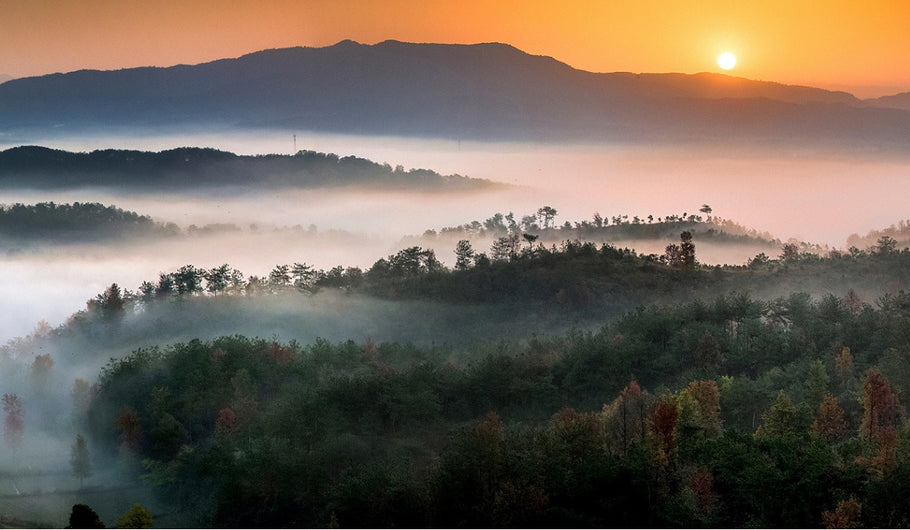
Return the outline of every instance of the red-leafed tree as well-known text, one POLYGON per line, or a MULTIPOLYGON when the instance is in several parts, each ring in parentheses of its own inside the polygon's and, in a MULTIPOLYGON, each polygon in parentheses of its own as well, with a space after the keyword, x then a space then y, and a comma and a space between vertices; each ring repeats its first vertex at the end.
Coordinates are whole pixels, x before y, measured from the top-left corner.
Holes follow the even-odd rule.
POLYGON ((632 444, 641 442, 645 437, 648 428, 649 410, 651 402, 651 397, 646 391, 642 390, 639 384, 633 379, 613 402, 603 407, 602 418, 608 447, 612 452, 625 453, 632 444))
POLYGON ((864 412, 860 433, 866 440, 871 440, 880 433, 883 429, 894 428, 901 414, 901 407, 897 395, 892 392, 889 382, 878 370, 870 368, 867 372, 862 387, 862 400, 864 412))
POLYGON ((892 392, 889 382, 878 370, 869 368, 863 382, 861 399, 864 409, 863 421, 860 430, 860 434, 877 452, 870 459, 864 458, 860 460, 868 463, 870 468, 880 471, 893 470, 897 463, 896 457, 898 436, 897 425, 903 411, 896 394, 892 392))
POLYGON ((676 428, 679 416, 679 412, 676 403, 671 399, 665 396, 658 399, 651 416, 650 423, 651 431, 655 438, 657 446, 657 461, 662 466, 668 466, 676 446, 676 428))
POLYGON ((283 346, 276 342, 273 342, 269 348, 268 355, 271 360, 277 364, 283 366, 290 364, 294 357, 294 351, 283 346))
POLYGON ((215 436, 220 439, 227 438, 231 436, 236 431, 236 415, 232 409, 227 407, 220 410, 215 421, 215 436))
POLYGON ((2 398, 4 414, 4 440, 7 446, 13 449, 17 448, 21 445, 24 428, 24 414, 21 399, 15 394, 4 394, 2 398))
POLYGON ((693 493, 696 509, 701 515, 705 516, 709 515, 715 503, 716 497, 713 482, 713 476, 710 470, 700 468, 693 471, 689 477, 688 482, 688 487, 693 493))
POLYGON ((817 416, 811 426, 811 432, 815 435, 830 441, 838 439, 844 435, 846 431, 845 411, 839 406, 837 398, 829 394, 825 396, 819 406, 817 416))
POLYGON ((137 451, 141 448, 142 432, 140 418, 137 412, 130 407, 122 407, 115 422, 115 426, 120 432, 121 448, 133 451, 137 451))

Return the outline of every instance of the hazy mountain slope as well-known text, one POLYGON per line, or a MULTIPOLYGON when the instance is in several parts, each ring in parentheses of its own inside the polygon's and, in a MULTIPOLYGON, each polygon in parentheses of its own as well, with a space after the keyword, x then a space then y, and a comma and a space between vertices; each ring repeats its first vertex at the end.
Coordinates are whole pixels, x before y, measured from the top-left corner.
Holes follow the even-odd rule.
POLYGON ((870 99, 864 101, 866 104, 874 107, 893 108, 895 109, 910 110, 910 92, 904 92, 902 93, 870 99))
POLYGON ((5 130, 43 134, 116 127, 236 127, 263 126, 334 132, 507 139, 670 140, 732 139, 746 141, 769 138, 815 142, 854 142, 905 147, 910 127, 910 112, 865 108, 859 100, 846 93, 757 81, 714 74, 597 74, 578 70, 548 57, 532 56, 505 44, 452 45, 412 44, 390 41, 371 46, 346 41, 324 48, 294 48, 270 50, 194 66, 77 72, 14 80, 0 86, 0 122, 5 130))
POLYGON ((168 188, 195 189, 204 187, 237 186, 253 188, 311 188, 349 186, 383 189, 401 188, 442 191, 478 189, 497 186, 488 181, 453 175, 442 175, 430 170, 414 169, 406 171, 352 156, 340 158, 336 155, 303 151, 294 156, 280 155, 246 156, 212 149, 182 148, 158 152, 149 152, 108 149, 83 154, 34 146, 24 146, 0 151, 0 184, 7 187, 38 188, 72 188, 88 186, 111 186, 139 190, 160 190, 168 188))

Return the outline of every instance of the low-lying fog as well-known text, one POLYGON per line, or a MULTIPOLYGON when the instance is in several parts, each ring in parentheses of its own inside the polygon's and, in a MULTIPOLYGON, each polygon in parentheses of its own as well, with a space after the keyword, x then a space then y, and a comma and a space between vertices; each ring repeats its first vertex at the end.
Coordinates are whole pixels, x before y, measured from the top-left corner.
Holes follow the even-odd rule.
MULTIPOLYGON (((49 139, 31 143, 81 152, 105 148, 159 150, 188 145, 221 149, 241 154, 292 153, 295 148, 357 156, 380 162, 486 179, 533 188, 494 209, 522 211, 548 203, 560 212, 559 221, 589 219, 596 210, 605 216, 620 214, 647 216, 696 211, 704 203, 712 205, 715 214, 786 240, 791 238, 842 247, 848 235, 888 226, 907 216, 904 198, 909 187, 910 156, 902 158, 889 154, 810 151, 796 146, 791 150, 743 152, 708 146, 658 147, 610 145, 553 145, 371 137, 297 133, 295 142, 291 132, 260 131, 250 134, 90 137, 49 139)), ((491 215, 486 203, 473 199, 441 209, 419 200, 391 220, 409 219, 413 231, 429 228, 422 220, 449 219, 454 223, 491 215)), ((335 226, 350 225, 343 216, 333 216, 329 207, 329 221, 335 226)), ((373 212, 380 205, 359 201, 356 206, 373 212)), ((0 142, 2 148, 29 142, 0 142)), ((192 203, 195 210, 204 210, 207 205, 192 203)), ((293 205, 292 215, 298 216, 298 205, 293 205)))
MULTIPOLYGON (((188 264, 209 268, 226 262, 248 274, 265 275, 277 264, 305 262, 324 269, 337 265, 366 267, 401 248, 402 237, 487 218, 497 212, 514 212, 519 219, 546 204, 558 209, 557 222, 590 220, 595 211, 608 218, 614 215, 638 216, 696 213, 702 204, 710 204, 715 214, 786 241, 791 238, 844 248, 848 235, 885 227, 907 217, 905 199, 910 194, 909 161, 805 152, 723 153, 718 150, 616 146, 560 146, 304 134, 287 132, 258 131, 250 134, 90 137, 8 140, 1 148, 29 143, 80 152, 108 148, 157 151, 182 146, 213 147, 241 154, 292 153, 294 148, 356 156, 409 168, 429 168, 444 174, 456 173, 516 185, 512 190, 483 193, 436 194, 368 193, 309 191, 247 193, 225 190, 181 196, 136 196, 124 191, 0 192, 0 203, 73 202, 103 202, 187 228, 190 224, 231 223, 243 230, 221 235, 115 246, 74 246, 5 254, 2 259, 0 310, 6 317, 0 325, 0 341, 29 332, 41 318, 56 326, 113 281, 134 291, 140 283, 188 264)), ((698 256, 701 262, 742 264, 757 252, 745 247, 726 252, 702 247, 698 256)), ((650 241, 638 250, 658 253, 664 244, 650 241)), ((451 249, 436 249, 442 261, 452 264, 451 249)))

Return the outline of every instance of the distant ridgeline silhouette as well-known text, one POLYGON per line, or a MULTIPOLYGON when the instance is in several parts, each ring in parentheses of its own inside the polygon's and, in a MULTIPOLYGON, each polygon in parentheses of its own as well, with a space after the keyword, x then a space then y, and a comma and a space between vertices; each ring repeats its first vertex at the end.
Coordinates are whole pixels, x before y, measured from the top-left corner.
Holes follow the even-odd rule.
POLYGON ((594 73, 578 70, 549 57, 530 55, 508 45, 492 43, 469 45, 416 44, 388 41, 373 45, 344 41, 329 47, 274 49, 193 66, 149 67, 107 71, 82 71, 11 80, 0 85, 0 133, 67 134, 79 131, 149 128, 167 131, 176 126, 201 130, 269 127, 342 133, 398 135, 467 139, 657 141, 744 141, 832 143, 908 148, 910 133, 910 99, 907 95, 863 101, 847 93, 705 73, 690 75, 676 74, 594 73))
POLYGON ((443 175, 427 169, 406 170, 351 156, 346 157, 303 150, 294 155, 273 155, 247 156, 206 148, 181 148, 158 152, 148 152, 125 150, 100 150, 87 153, 78 153, 33 146, 23 146, 0 151, 0 186, 17 188, 70 188, 92 186, 159 190, 171 188, 197 188, 219 186, 235 186, 259 188, 304 188, 354 186, 362 188, 390 189, 401 188, 434 191, 464 190, 500 186, 490 181, 455 175, 443 175))

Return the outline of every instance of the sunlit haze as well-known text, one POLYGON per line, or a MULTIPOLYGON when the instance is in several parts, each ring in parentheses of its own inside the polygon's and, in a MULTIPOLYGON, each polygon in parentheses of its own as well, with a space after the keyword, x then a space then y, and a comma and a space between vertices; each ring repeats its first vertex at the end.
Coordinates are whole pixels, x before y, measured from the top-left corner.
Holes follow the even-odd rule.
POLYGON ((391 39, 413 42, 466 43, 505 42, 533 54, 547 55, 588 71, 675 72, 692 73, 716 70, 715 58, 721 51, 733 49, 740 60, 736 75, 754 79, 849 90, 862 98, 910 90, 910 55, 906 54, 910 4, 890 1, 787 2, 668 1, 650 2, 646 10, 637 3, 585 0, 561 2, 535 0, 522 2, 380 0, 224 1, 200 0, 166 4, 136 0, 89 0, 58 2, 5 2, 0 20, 0 73, 20 77, 88 68, 101 69, 199 63, 270 48, 297 46, 328 46, 346 38, 369 44, 391 39))

